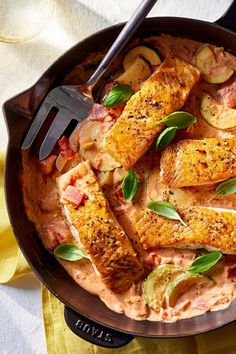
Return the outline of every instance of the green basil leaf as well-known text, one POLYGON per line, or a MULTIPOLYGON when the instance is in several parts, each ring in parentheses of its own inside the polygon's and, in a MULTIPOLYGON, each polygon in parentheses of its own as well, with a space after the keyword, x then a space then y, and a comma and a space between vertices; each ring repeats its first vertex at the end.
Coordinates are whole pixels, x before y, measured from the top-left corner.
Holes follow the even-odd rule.
POLYGON ((232 194, 234 194, 236 191, 236 178, 231 178, 219 184, 216 189, 216 194, 218 194, 226 196, 232 194))
POLYGON ((187 226, 180 216, 177 211, 173 205, 167 202, 163 201, 151 201, 153 202, 149 202, 147 206, 149 209, 153 211, 159 215, 163 216, 169 219, 178 220, 185 226, 187 226))
POLYGON ((75 261, 79 260, 83 258, 87 258, 89 259, 88 255, 78 246, 70 243, 63 243, 54 249, 54 255, 59 258, 70 261, 75 261))
POLYGON ((131 96, 132 94, 132 90, 130 86, 126 85, 118 84, 117 86, 113 87, 111 91, 108 94, 103 103, 103 104, 105 107, 109 107, 122 103, 126 102, 131 96))
POLYGON ((122 188, 123 196, 126 202, 130 202, 136 194, 138 186, 138 182, 137 177, 135 173, 131 168, 125 175, 122 184, 122 188))
POLYGON ((157 124, 164 123, 166 126, 171 127, 175 127, 179 129, 181 129, 186 128, 195 123, 196 123, 196 119, 194 116, 187 112, 183 111, 176 111, 165 117, 157 124))
POLYGON ((162 132, 155 141, 155 145, 156 149, 160 150, 164 148, 172 141, 175 136, 177 129, 177 127, 169 127, 162 131, 162 132))
POLYGON ((219 251, 213 251, 213 252, 197 257, 190 265, 188 269, 189 272, 196 274, 205 272, 211 268, 219 261, 222 256, 222 253, 219 251))

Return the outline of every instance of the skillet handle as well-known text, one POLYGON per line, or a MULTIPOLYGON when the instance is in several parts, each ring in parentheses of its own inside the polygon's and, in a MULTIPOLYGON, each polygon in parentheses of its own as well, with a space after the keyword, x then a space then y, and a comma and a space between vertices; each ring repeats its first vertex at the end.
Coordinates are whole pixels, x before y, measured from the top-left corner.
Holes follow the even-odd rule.
POLYGON ((220 19, 218 19, 215 23, 221 26, 234 32, 236 32, 236 0, 234 0, 231 5, 228 9, 223 15, 220 19))
POLYGON ((102 347, 111 348, 118 348, 123 346, 127 344, 135 338, 128 334, 113 330, 96 323, 82 316, 70 308, 65 305, 64 314, 65 320, 69 328, 78 336, 87 341, 91 343, 102 347))

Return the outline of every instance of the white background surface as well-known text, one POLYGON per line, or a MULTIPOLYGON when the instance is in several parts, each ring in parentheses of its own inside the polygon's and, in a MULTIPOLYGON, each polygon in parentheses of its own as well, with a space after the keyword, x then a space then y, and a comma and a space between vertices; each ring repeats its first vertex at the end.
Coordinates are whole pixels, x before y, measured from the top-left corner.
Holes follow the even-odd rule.
MULTIPOLYGON (((21 44, 6 44, 0 43, 0 106, 7 99, 32 85, 55 59, 76 42, 98 30, 119 22, 128 20, 140 0, 56 0, 56 9, 50 22, 41 34, 31 41, 21 44)), ((41 303, 40 284, 34 275, 29 275, 24 278, 16 280, 6 285, 0 285, 0 354, 46 354, 46 350, 41 313, 41 303)), ((215 21, 225 12, 232 0, 159 0, 149 16, 175 16, 188 17, 211 21, 215 21)), ((5 149, 7 144, 7 133, 2 113, 0 111, 0 149, 5 149)))

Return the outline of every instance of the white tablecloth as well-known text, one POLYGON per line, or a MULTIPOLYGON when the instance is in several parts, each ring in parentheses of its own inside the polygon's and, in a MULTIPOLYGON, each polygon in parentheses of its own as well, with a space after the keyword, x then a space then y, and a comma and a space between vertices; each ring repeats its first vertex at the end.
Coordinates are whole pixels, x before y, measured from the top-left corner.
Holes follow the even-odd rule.
MULTIPOLYGON (((25 89, 34 83, 54 60, 66 50, 78 41, 92 33, 116 23, 128 20, 140 0, 56 0, 56 8, 54 14, 46 28, 34 40, 20 44, 6 44, 0 43, 0 106, 7 99, 25 89)), ((16 280, 6 285, 0 285, 0 354, 46 354, 46 350, 41 313, 40 283, 34 275, 29 275, 24 278, 16 280)), ((149 16, 175 16, 188 17, 211 21, 215 21, 225 12, 232 0, 159 0, 149 16)), ((0 113, 0 149, 5 149, 7 144, 7 133, 2 113, 0 113)))

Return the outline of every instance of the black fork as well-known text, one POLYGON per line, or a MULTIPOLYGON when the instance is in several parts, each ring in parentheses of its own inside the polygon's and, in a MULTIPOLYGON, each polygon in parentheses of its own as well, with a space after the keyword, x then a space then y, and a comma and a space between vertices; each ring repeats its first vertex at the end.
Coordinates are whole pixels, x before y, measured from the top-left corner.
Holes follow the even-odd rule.
POLYGON ((37 113, 23 142, 21 148, 23 149, 27 149, 31 146, 49 113, 52 109, 56 109, 57 111, 56 115, 43 141, 39 151, 39 159, 41 160, 47 157, 53 149, 56 143, 72 120, 76 120, 79 123, 88 116, 90 110, 94 102, 92 94, 92 89, 104 73, 107 68, 124 47, 135 31, 152 8, 157 0, 143 0, 131 18, 127 23, 117 38, 100 64, 86 84, 77 86, 67 85, 57 87, 48 93, 37 113))

